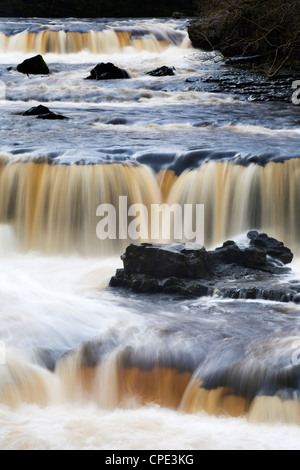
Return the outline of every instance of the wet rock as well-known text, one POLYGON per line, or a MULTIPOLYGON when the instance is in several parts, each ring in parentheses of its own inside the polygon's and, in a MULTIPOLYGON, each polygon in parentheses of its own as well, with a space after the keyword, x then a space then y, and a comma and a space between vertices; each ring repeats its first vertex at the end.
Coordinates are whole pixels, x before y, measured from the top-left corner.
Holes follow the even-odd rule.
POLYGON ((131 290, 136 293, 157 294, 157 293, 174 295, 189 296, 201 297, 209 295, 209 288, 207 284, 202 282, 186 278, 182 279, 175 277, 157 278, 154 276, 138 273, 128 273, 120 268, 112 278, 110 282, 110 287, 120 288, 126 288, 131 290))
POLYGON ((247 236, 250 240, 250 245, 262 249, 266 254, 270 256, 274 259, 280 260, 283 264, 288 264, 292 262, 293 258, 293 254, 289 248, 285 247, 283 243, 273 238, 268 237, 268 235, 264 233, 260 234, 256 231, 250 231, 247 236))
POLYGON ((209 276, 208 254, 204 247, 197 245, 188 245, 176 243, 171 245, 155 244, 131 245, 127 248, 126 252, 121 258, 123 261, 126 273, 140 273, 162 278, 168 277, 189 278, 205 278, 209 276))
POLYGON ((122 79, 129 79, 130 77, 129 73, 125 70, 117 67, 114 64, 110 63, 101 63, 91 70, 90 74, 91 75, 85 79, 90 80, 101 80, 122 79))
POLYGON ((27 59, 21 64, 17 66, 17 70, 21 73, 29 75, 46 75, 50 74, 50 71, 42 56, 41 55, 37 55, 37 56, 27 59))
POLYGON ((38 119, 51 120, 65 120, 69 119, 65 116, 52 112, 51 112, 47 114, 42 114, 38 116, 38 119))
POLYGON ((34 107, 26 111, 21 115, 26 116, 35 116, 39 119, 52 120, 63 120, 68 119, 68 118, 62 115, 55 113, 51 111, 46 107, 42 105, 38 105, 40 106, 34 107))
POLYGON ((127 124, 127 119, 123 118, 113 118, 108 121, 107 120, 107 124, 114 125, 123 125, 127 124))
POLYGON ((174 76, 175 74, 175 67, 174 67, 163 66, 156 69, 147 72, 148 75, 156 77, 169 76, 174 76))
POLYGON ((30 108, 30 109, 26 111, 21 115, 26 116, 36 116, 43 115, 51 113, 51 111, 46 107, 42 105, 38 105, 40 106, 30 108))
POLYGON ((153 244, 130 245, 122 257, 124 269, 117 270, 116 275, 111 278, 110 286, 127 288, 138 293, 159 293, 198 297, 207 296, 216 296, 234 299, 260 299, 283 302, 300 302, 300 285, 296 283, 282 282, 283 276, 292 270, 283 265, 291 261, 293 256, 289 249, 280 242, 263 234, 252 231, 248 233, 249 245, 240 247, 233 241, 228 241, 214 251, 208 251, 202 246, 191 244, 176 243, 167 245, 153 244))

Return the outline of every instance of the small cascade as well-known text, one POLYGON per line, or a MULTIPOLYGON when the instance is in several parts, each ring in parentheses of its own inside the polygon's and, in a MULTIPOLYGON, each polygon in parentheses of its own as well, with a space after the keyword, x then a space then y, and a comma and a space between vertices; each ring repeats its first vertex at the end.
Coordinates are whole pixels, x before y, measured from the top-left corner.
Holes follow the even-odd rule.
MULTIPOLYGON (((126 198, 126 208, 139 202, 149 208, 152 203, 160 204, 160 195, 155 176, 148 168, 129 165, 51 165, 44 163, 28 162, 24 163, 18 162, 1 167, 0 178, 0 223, 10 225, 15 232, 18 241, 24 251, 37 250, 50 254, 61 253, 69 254, 75 252, 84 255, 106 255, 121 252, 128 244, 127 236, 123 240, 115 239, 100 240, 97 236, 97 225, 100 219, 97 215, 97 208, 103 204, 109 204, 118 210, 120 195, 126 198)), ((120 227, 127 224, 128 211, 117 213, 117 222, 120 227)))
MULTIPOLYGON (((59 165, 31 161, 8 163, 3 160, 0 170, 0 219, 2 239, 9 241, 10 246, 3 250, 18 246, 24 251, 37 250, 51 254, 76 252, 85 255, 117 254, 122 252, 131 240, 128 231, 120 237, 122 227, 128 227, 132 214, 128 211, 132 205, 139 204, 146 208, 141 217, 150 217, 147 222, 148 232, 140 241, 151 241, 151 233, 157 232, 151 221, 151 205, 167 202, 171 206, 178 203, 182 208, 188 204, 195 208, 197 204, 203 204, 205 213, 205 245, 209 247, 252 229, 262 230, 282 241, 296 254, 299 250, 300 224, 297 215, 297 208, 300 202, 300 190, 297 182, 300 171, 299 159, 292 159, 281 163, 270 162, 264 166, 253 165, 246 167, 225 162, 211 162, 202 164, 198 169, 188 171, 177 177, 173 171, 166 170, 155 175, 149 167, 135 164, 59 165), (104 204, 112 205, 116 213, 116 239, 98 239, 97 234, 97 224, 102 219, 97 216, 97 208, 104 204), (126 206, 120 204, 120 197, 126 198, 126 206)), ((196 220, 196 214, 192 213, 192 220, 196 220)), ((171 237, 174 231, 170 230, 171 237)))
POLYGON ((157 34, 156 31, 142 31, 140 32, 121 30, 108 29, 103 31, 74 32, 56 31, 47 30, 38 33, 23 31, 14 35, 10 36, 0 33, 0 52, 4 53, 21 52, 19 53, 45 54, 49 53, 62 54, 72 54, 87 51, 93 54, 106 54, 121 53, 128 48, 132 48, 136 51, 160 52, 172 45, 186 48, 190 48, 190 42, 186 33, 172 32, 175 34, 157 34))
MULTIPOLYGON (((298 183, 300 172, 300 159, 292 159, 281 163, 270 162, 264 166, 256 165, 244 166, 232 164, 228 162, 210 162, 202 164, 198 169, 188 171, 179 176, 169 192, 168 202, 171 206, 175 202, 182 205, 187 204, 205 204, 205 244, 211 246, 252 229, 262 230, 282 241, 296 252, 299 251, 300 223, 297 213, 300 201, 300 188, 298 183)), ((173 171, 170 177, 164 176, 164 180, 168 183, 174 176, 173 171)))

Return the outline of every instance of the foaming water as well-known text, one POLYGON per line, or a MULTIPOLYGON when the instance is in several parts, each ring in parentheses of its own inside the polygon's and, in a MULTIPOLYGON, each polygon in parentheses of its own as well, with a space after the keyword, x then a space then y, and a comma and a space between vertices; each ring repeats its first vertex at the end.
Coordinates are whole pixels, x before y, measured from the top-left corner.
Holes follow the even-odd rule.
POLYGON ((158 298, 154 305, 151 299, 126 295, 117 296, 107 288, 110 277, 121 264, 120 258, 90 259, 77 257, 46 257, 32 253, 21 255, 16 246, 9 258, 2 258, 2 272, 0 276, 1 315, 0 338, 6 348, 6 361, 0 367, 0 420, 4 420, 0 440, 1 449, 118 448, 138 449, 145 448, 167 449, 238 448, 292 448, 297 446, 299 406, 296 390, 285 396, 286 387, 292 384, 285 372, 287 366, 297 378, 297 367, 291 368, 289 364, 300 338, 298 306, 256 302, 230 302, 213 299, 182 301, 158 298), (232 430, 235 439, 217 438, 219 426, 232 430), (276 388, 266 396, 259 396, 271 383, 276 388), (76 423, 85 416, 79 430, 76 423), (270 424, 258 427, 257 422, 270 424), (211 431, 205 433, 207 425, 211 431), (252 385, 246 385, 250 378, 252 385))
POLYGON ((141 450, 213 450, 294 450, 299 449, 300 430, 298 426, 272 425, 249 425, 244 418, 209 417, 204 412, 192 416, 153 406, 138 409, 106 411, 98 409, 95 405, 91 404, 77 406, 68 404, 63 406, 50 406, 44 409, 34 405, 25 405, 13 411, 0 406, 0 416, 1 428, 0 445, 2 449, 16 449, 26 450, 30 449, 45 450, 141 450))

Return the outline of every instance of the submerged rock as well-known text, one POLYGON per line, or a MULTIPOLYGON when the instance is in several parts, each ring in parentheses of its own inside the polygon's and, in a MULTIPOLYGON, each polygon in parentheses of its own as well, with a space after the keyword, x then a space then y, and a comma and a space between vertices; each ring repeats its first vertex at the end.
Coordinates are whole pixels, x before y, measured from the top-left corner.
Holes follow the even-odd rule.
POLYGON ((42 105, 38 105, 40 106, 34 107, 26 111, 21 115, 26 116, 35 116, 40 119, 51 120, 63 120, 68 119, 68 118, 62 115, 55 113, 51 111, 46 107, 42 105))
POLYGON ((249 242, 248 246, 240 247, 233 241, 228 241, 214 251, 208 251, 202 246, 190 244, 176 243, 167 245, 146 243, 138 245, 133 244, 128 247, 122 257, 124 269, 117 270, 116 274, 110 281, 110 287, 124 287, 139 293, 161 293, 200 297, 216 295, 227 298, 260 299, 285 302, 294 301, 299 303, 300 284, 290 283, 283 284, 281 275, 289 273, 291 269, 284 266, 292 261, 293 254, 284 244, 264 234, 252 231, 248 233, 249 242))
POLYGON ((65 120, 69 119, 65 116, 52 112, 51 112, 47 114, 42 114, 38 116, 38 119, 51 120, 65 120))
POLYGON ((129 73, 125 70, 117 67, 114 64, 110 63, 101 63, 91 70, 90 74, 91 75, 85 79, 90 80, 101 80, 122 79, 129 79, 130 77, 129 73))
POLYGON ((174 67, 163 66, 156 69, 147 72, 148 75, 157 77, 168 76, 174 76, 175 74, 175 67, 174 67))
POLYGON ((121 118, 113 118, 108 121, 107 120, 107 124, 114 125, 123 125, 127 124, 127 119, 123 118, 119 117, 121 118))
POLYGON ((29 75, 46 75, 50 74, 50 71, 42 56, 41 55, 37 55, 37 56, 27 59, 22 63, 17 66, 17 70, 21 73, 29 75))

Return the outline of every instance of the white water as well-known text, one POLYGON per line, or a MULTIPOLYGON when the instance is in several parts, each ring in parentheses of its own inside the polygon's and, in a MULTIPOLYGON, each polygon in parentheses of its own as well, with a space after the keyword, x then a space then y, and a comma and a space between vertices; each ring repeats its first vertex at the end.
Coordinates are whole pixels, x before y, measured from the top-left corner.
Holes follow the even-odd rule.
POLYGON ((139 450, 233 450, 299 450, 300 429, 296 426, 286 426, 281 424, 269 425, 249 425, 245 419, 210 417, 203 413, 192 415, 179 414, 174 411, 151 406, 137 409, 107 411, 101 410, 92 404, 84 404, 74 405, 66 404, 62 406, 51 405, 44 409, 33 405, 25 405, 13 411, 4 408, 0 409, 0 444, 2 449, 15 450, 29 450, 33 449, 42 450, 139 450))
MULTIPOLYGON (((94 401, 86 400, 81 396, 70 402, 58 377, 34 364, 38 358, 35 352, 42 348, 57 351, 72 349, 82 341, 99 336, 107 337, 111 334, 125 334, 129 341, 143 341, 145 332, 149 342, 147 311, 142 316, 133 311, 116 297, 103 291, 111 275, 120 263, 117 259, 96 260, 75 258, 44 258, 34 254, 23 256, 16 254, 1 261, 2 268, 0 277, 1 315, 0 336, 7 344, 7 363, 23 376, 29 378, 32 388, 28 400, 33 399, 37 393, 41 403, 19 403, 14 394, 14 409, 0 404, 0 449, 174 449, 286 449, 299 449, 300 427, 279 423, 265 424, 250 424, 246 418, 214 417, 201 412, 191 415, 150 404, 142 407, 133 399, 125 405, 112 409, 97 405, 94 401)), ((7 366, 1 365, 0 377, 7 376, 7 366)))

